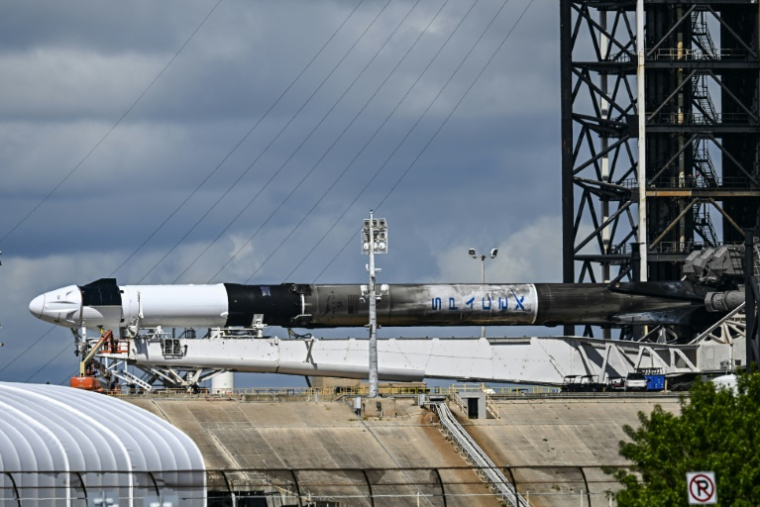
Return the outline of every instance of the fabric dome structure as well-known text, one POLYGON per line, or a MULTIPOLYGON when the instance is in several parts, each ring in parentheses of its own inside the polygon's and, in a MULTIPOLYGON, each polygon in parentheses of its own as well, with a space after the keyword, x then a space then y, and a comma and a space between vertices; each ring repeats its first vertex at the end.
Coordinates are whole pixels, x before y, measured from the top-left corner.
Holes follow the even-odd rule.
POLYGON ((22 505, 59 506, 115 505, 136 506, 149 505, 143 500, 151 498, 175 499, 182 505, 202 506, 206 504, 206 473, 202 455, 196 444, 180 430, 151 413, 123 401, 103 395, 62 386, 0 382, 0 497, 9 505, 22 505))

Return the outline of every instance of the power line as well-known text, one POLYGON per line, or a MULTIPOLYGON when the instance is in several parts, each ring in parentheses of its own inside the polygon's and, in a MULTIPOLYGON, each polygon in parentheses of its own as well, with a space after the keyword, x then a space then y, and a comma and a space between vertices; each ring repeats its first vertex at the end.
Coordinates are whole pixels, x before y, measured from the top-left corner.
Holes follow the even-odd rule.
MULTIPOLYGON (((215 202, 195 223, 143 276, 138 283, 142 281, 176 249, 236 186, 241 180, 253 167, 301 112, 304 108, 319 91, 351 52, 364 37, 369 30, 388 6, 391 0, 388 0, 383 7, 376 15, 364 31, 343 56, 307 99, 291 117, 287 122, 247 168, 239 176, 215 202)), ((269 184, 280 172, 285 164, 283 164, 272 176, 265 186, 261 188, 249 203, 256 199, 269 184)), ((175 279, 175 282, 190 268, 188 267, 175 279)), ((194 262, 211 246, 209 246, 197 256, 194 262)), ((247 205, 233 221, 234 222, 247 207, 247 205)), ((303 145, 306 141, 305 139, 299 147, 303 145)))
MULTIPOLYGON (((131 105, 93 147, 45 197, 29 212, 18 222, 0 239, 0 244, 4 241, 17 229, 59 189, 84 163, 135 107, 182 52, 220 4, 222 0, 218 0, 190 35, 175 53, 174 55, 131 105)), ((50 328, 25 349, 15 357, 0 370, 1 373, 45 338, 54 328, 50 328)), ((57 354, 53 359, 61 355, 57 354)))
POLYGON ((4 371, 18 360, 22 356, 25 354, 55 329, 55 327, 52 327, 44 333, 19 354, 18 354, 1 369, 0 370, 0 374, 4 371))
POLYGON ((39 368, 24 381, 28 382, 44 369, 48 366, 55 360, 61 356, 65 351, 69 349, 70 344, 66 344, 64 348, 62 349, 43 365, 39 368))
MULTIPOLYGON (((535 0, 530 0, 517 19, 495 50, 494 50, 486 63, 453 108, 449 113, 417 155, 376 207, 377 210, 383 205, 419 160, 450 119, 490 65, 495 57, 504 45, 532 5, 535 0)), ((441 90, 436 96, 420 118, 424 117, 454 76, 458 71, 480 41, 503 8, 509 0, 505 0, 500 9, 494 16, 473 46, 441 90)), ((325 272, 345 250, 353 239, 353 237, 351 237, 318 275, 314 278, 314 282, 322 276, 325 272)), ((64 349, 30 377, 31 378, 48 365, 65 351, 64 349)), ((387 163, 396 151, 396 149, 388 158, 378 172, 373 176, 373 180, 387 163)), ((330 229, 327 234, 331 231, 338 222, 345 216, 345 211, 338 220, 333 225, 330 229)), ((315 250, 315 246, 301 262, 307 258, 315 250)), ((408 132, 399 145, 403 144, 409 134, 408 132)), ((420 120, 418 120, 409 132, 411 132, 420 120)), ((350 207, 356 202, 356 198, 350 207)), ((368 184, 362 191, 366 190, 368 184)), ((326 234, 320 242, 326 237, 326 234)))
MULTIPOLYGON (((372 64, 406 20, 419 2, 417 0, 374 54, 339 97, 300 143, 264 184, 248 202, 219 233, 193 260, 174 280, 174 283, 187 273, 208 250, 213 247, 269 186, 324 122, 372 64)), ((313 171, 319 162, 317 162, 301 179, 291 192, 257 230, 254 236, 260 231, 313 171)), ((214 276, 218 275, 236 256, 243 249, 241 248, 230 258, 214 276)), ((320 162, 343 135, 341 134, 321 157, 320 162)), ((364 107, 355 115, 349 126, 353 123, 366 106, 366 102, 364 107)), ((263 151, 249 167, 253 166, 263 154, 263 151)), ((193 228, 198 225, 199 221, 193 228)))
MULTIPOLYGON (((427 114, 437 100, 456 75, 464 63, 468 58, 509 1, 505 0, 465 56, 437 94, 429 104, 425 110, 418 118, 414 124, 410 127, 405 135, 362 189, 356 196, 352 202, 346 207, 341 215, 336 219, 328 230, 287 276, 286 279, 290 277, 313 252, 317 249, 369 187, 383 170, 422 120, 427 114)), ((350 238, 349 241, 337 255, 340 255, 350 242, 350 238)), ((317 278, 325 271, 334 260, 324 268, 317 278)))
POLYGON ((220 4, 222 0, 218 0, 216 3, 174 55, 132 104, 100 139, 96 143, 89 151, 48 193, 43 199, 39 202, 0 239, 0 244, 4 241, 24 223, 74 174, 125 118, 129 114, 176 59, 220 4))
MULTIPOLYGON (((295 83, 311 65, 356 11, 365 0, 360 0, 314 56, 281 94, 260 119, 238 143, 233 149, 215 168, 183 203, 178 206, 166 220, 156 229, 152 232, 150 236, 115 269, 111 272, 111 276, 115 273, 129 261, 179 210, 221 166, 224 162, 277 104, 295 83)), ((206 17, 171 60, 130 108, 120 119, 111 130, 121 121, 145 94, 181 51, 214 11, 221 1, 219 0, 206 17)), ((36 340, 1 369, 0 373, 29 351, 47 336, 54 328, 51 328, 36 340)), ((48 365, 65 351, 65 348, 48 361, 43 367, 48 365)), ((86 158, 84 158, 77 167, 83 163, 86 158)), ((100 142, 110 133, 110 130, 100 142)), ((90 153, 98 146, 96 145, 90 153)), ((52 191, 48 196, 52 195, 52 191)))
MULTIPOLYGON (((518 25, 535 0, 530 0, 517 19, 500 43, 491 55, 486 63, 454 107, 415 158, 402 174, 380 202, 374 209, 377 210, 382 206, 414 166, 443 128, 473 88, 485 71, 490 65, 495 57, 518 25)), ((322 270, 314 279, 315 283, 345 250, 354 238, 351 236, 341 249, 322 270)))
MULTIPOLYGON (((190 200, 201 188, 221 167, 228 159, 243 143, 278 104, 287 93, 302 76, 306 72, 352 16, 365 0, 360 0, 337 28, 307 64, 281 93, 278 97, 258 120, 214 168, 196 187, 153 231, 122 263, 111 272, 111 277, 138 253, 190 200)), ((142 281, 158 264, 157 262, 140 281, 142 281)), ((162 258, 159 263, 164 259, 162 258)))
MULTIPOLYGON (((328 189, 323 193, 319 199, 280 243, 276 248, 252 274, 248 278, 245 283, 251 280, 262 268, 278 251, 308 217, 353 165, 403 103, 408 96, 438 57, 451 39, 461 26, 479 0, 475 0, 470 7, 444 42, 439 48, 435 54, 395 106, 366 142, 363 146, 328 189)), ((406 53, 376 91, 370 99, 371 100, 401 64, 436 18, 445 4, 443 4, 435 16, 420 34, 414 44, 408 49, 406 53)), ((252 237, 245 244, 251 241, 252 237)))
MULTIPOLYGON (((66 182, 105 140, 134 108, 177 58, 223 0, 218 0, 216 4, 211 9, 169 61, 155 77, 131 105, 105 134, 100 139, 93 147, 55 187, 25 216, 0 240, 0 244, 19 227, 66 182)), ((55 328, 51 328, 42 335, 8 363, 0 370, 1 373, 18 359, 29 351, 50 333, 55 328)), ((112 274, 124 264, 119 266, 112 274)), ((55 359, 59 355, 56 355, 51 361, 55 359)))
MULTIPOLYGON (((390 72, 353 118, 346 126, 341 133, 321 156, 304 175, 299 182, 280 204, 257 229, 222 266, 209 280, 210 282, 222 272, 268 223, 304 182, 306 179, 322 161, 332 149, 339 142, 361 114, 371 102, 380 90, 395 72, 413 48, 430 25, 429 25, 421 32, 414 44, 410 47, 402 58, 390 72)), ((393 113, 397 110, 399 106, 414 87, 435 58, 435 56, 424 70, 391 112, 377 129, 371 138, 354 158, 354 161, 361 154, 369 143, 388 120, 393 113)), ((480 0, 476 0, 471 6, 467 13, 462 19, 463 20, 472 9, 472 7, 480 0)), ((436 58, 446 44, 445 42, 436 54, 436 58)), ((353 163, 353 161, 343 170, 343 175, 353 163)), ((443 7, 444 2, 435 17, 437 17, 443 7)), ((456 28, 446 41, 447 42, 456 31, 456 28)), ((229 227, 229 225, 222 233, 223 234, 229 227)), ((271 258, 271 254, 265 261, 271 258)), ((460 23, 457 28, 461 25, 461 20, 460 23)), ((221 237, 221 234, 217 238, 221 237)))

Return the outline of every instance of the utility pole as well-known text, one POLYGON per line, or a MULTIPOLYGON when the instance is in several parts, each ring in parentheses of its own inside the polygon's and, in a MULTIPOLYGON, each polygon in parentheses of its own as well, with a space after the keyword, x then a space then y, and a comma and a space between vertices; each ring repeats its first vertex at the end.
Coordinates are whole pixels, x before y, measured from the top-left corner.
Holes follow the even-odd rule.
POLYGON ((370 257, 367 267, 369 274, 369 380, 369 397, 374 398, 378 396, 378 364, 377 341, 377 303, 378 297, 376 293, 376 272, 381 270, 375 268, 375 254, 387 253, 388 249, 387 232, 387 221, 383 219, 375 219, 372 209, 370 212, 370 218, 364 220, 364 225, 362 237, 362 251, 370 257))

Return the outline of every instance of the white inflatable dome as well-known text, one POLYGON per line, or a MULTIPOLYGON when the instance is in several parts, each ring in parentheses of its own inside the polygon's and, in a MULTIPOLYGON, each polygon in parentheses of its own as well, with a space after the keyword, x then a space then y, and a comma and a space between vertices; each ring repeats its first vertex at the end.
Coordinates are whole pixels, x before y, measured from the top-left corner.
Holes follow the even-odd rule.
POLYGON ((200 450, 188 436, 167 422, 144 410, 115 398, 62 386, 0 382, 0 498, 10 505, 85 506, 94 504, 132 506, 150 505, 148 499, 176 499, 182 505, 205 506, 205 467, 200 450))

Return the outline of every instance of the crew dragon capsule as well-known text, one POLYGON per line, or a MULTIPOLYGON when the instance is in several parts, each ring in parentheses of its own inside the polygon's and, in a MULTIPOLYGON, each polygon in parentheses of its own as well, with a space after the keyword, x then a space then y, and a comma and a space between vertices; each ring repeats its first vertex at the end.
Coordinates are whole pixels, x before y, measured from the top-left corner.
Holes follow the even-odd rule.
MULTIPOLYGON (((715 312, 728 312, 743 302, 743 294, 737 292, 707 293, 708 289, 685 282, 639 282, 610 285, 602 284, 396 284, 379 286, 377 308, 378 323, 383 326, 479 326, 587 324, 676 324, 700 327, 717 319, 715 312)), ((294 284, 266 285, 245 285, 230 283, 203 285, 118 285, 115 279, 105 278, 82 286, 72 285, 37 296, 28 306, 32 314, 44 321, 71 328, 133 329, 163 327, 251 327, 257 314, 266 325, 301 328, 361 327, 368 323, 367 286, 350 284, 332 285, 294 284)))

